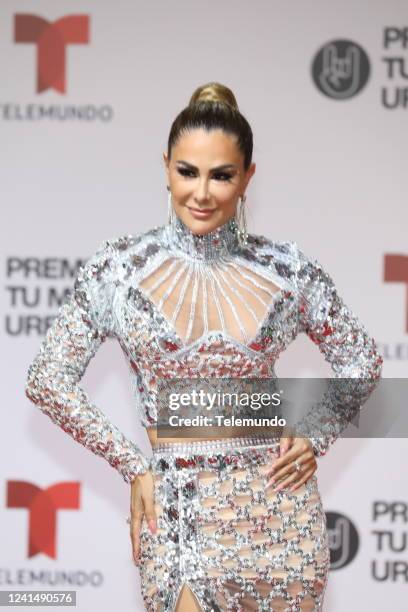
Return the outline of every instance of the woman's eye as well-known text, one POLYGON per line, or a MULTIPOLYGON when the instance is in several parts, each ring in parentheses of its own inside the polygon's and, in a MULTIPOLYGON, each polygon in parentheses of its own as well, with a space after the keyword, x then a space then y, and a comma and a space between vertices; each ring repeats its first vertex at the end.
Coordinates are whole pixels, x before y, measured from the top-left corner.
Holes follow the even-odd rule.
POLYGON ((195 175, 194 171, 187 168, 178 168, 178 173, 186 177, 194 177, 195 175))
POLYGON ((221 173, 214 173, 213 177, 217 179, 216 180, 226 181, 230 181, 232 179, 232 175, 231 175, 227 173, 219 172, 221 173))

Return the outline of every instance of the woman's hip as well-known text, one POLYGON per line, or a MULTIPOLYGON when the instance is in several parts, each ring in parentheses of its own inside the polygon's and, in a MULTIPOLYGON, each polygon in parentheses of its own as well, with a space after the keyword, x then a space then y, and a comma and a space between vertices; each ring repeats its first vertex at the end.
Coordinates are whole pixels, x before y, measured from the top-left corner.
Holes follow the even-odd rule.
POLYGON ((329 556, 325 517, 315 474, 294 492, 266 488, 271 463, 279 456, 279 438, 231 438, 220 441, 159 444, 153 451, 151 467, 155 480, 155 505, 158 523, 157 534, 152 536, 145 524, 142 533, 142 570, 154 566, 157 578, 159 570, 173 580, 173 584, 184 582, 213 584, 215 590, 225 598, 224 604, 245 588, 254 601, 271 602, 283 594, 285 601, 308 596, 318 610, 316 602, 322 599, 328 572, 329 556))

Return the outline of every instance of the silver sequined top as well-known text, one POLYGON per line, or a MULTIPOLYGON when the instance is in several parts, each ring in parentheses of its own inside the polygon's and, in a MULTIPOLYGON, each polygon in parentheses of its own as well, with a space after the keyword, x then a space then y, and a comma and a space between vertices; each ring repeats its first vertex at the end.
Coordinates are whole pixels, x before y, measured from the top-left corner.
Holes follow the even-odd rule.
MULTIPOLYGON (((261 235, 249 234, 246 245, 239 242, 235 217, 206 235, 196 235, 176 216, 172 224, 156 227, 146 232, 105 240, 80 270, 71 293, 64 302, 29 368, 26 385, 26 395, 66 432, 94 453, 103 457, 130 483, 136 475, 149 469, 149 461, 134 442, 126 437, 91 400, 79 383, 90 360, 108 336, 118 340, 128 361, 135 404, 141 422, 147 429, 157 424, 157 381, 171 377, 273 377, 275 361, 300 332, 306 333, 331 365, 335 377, 369 379, 372 383, 360 389, 359 406, 370 393, 381 375, 382 361, 374 340, 338 295, 332 279, 317 261, 305 255, 294 241, 274 241, 261 235)), ((353 417, 353 400, 348 409, 347 403, 338 411, 323 402, 315 410, 326 411, 324 435, 317 437, 310 436, 316 456, 323 455, 353 417)))

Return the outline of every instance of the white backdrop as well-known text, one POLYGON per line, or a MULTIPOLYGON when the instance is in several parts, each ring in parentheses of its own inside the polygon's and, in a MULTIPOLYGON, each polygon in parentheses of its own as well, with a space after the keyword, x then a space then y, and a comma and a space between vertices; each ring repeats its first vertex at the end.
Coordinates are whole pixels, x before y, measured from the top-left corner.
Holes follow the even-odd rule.
MULTIPOLYGON (((406 185, 408 85, 401 68, 408 74, 408 9, 405 0, 310 1, 302 3, 230 0, 157 2, 86 0, 3 0, 0 9, 0 136, 2 154, 0 178, 3 213, 1 248, 3 297, 2 301, 3 425, 0 469, 3 491, 0 507, 0 589, 77 589, 78 610, 143 610, 137 569, 132 562, 126 517, 130 490, 114 470, 59 430, 23 395, 27 368, 38 348, 48 318, 56 314, 57 302, 47 300, 53 287, 61 294, 72 286, 76 262, 87 258, 105 238, 142 231, 166 221, 166 184, 162 160, 171 123, 198 85, 214 79, 231 87, 254 131, 257 171, 248 191, 249 230, 279 240, 296 240, 304 251, 318 258, 336 281, 338 291, 377 340, 385 360, 384 377, 406 377, 408 360, 407 288, 408 268, 406 185), (362 49, 356 63, 332 62, 329 81, 339 94, 328 97, 311 74, 315 54, 332 41, 342 55, 341 40, 354 49, 362 49), (36 42, 21 42, 35 36, 37 22, 26 15, 34 15, 51 22, 72 15, 83 16, 58 30, 70 40, 77 33, 85 42, 66 46, 57 65, 58 36, 38 59, 36 42), (41 490, 68 483, 70 509, 58 509, 54 533, 41 502, 29 508, 41 490), (387 256, 401 255, 400 282, 388 282, 387 256), (37 89, 37 73, 40 68, 43 90, 37 89), (362 89, 351 95, 353 78, 362 89), (64 82, 65 92, 47 85, 64 82), (364 75, 364 57, 370 73, 364 75)), ((408 572, 406 545, 400 546, 407 531, 408 484, 399 463, 408 450, 405 439, 371 440, 339 440, 319 462, 318 477, 331 532, 333 564, 325 599, 327 612, 361 609, 404 611, 408 572)), ((126 434, 132 437, 149 453, 148 435, 136 423, 125 360, 117 343, 105 342, 89 367, 82 383, 96 402, 126 434)), ((278 376, 321 376, 330 371, 316 347, 305 337, 299 337, 278 361, 278 376)))

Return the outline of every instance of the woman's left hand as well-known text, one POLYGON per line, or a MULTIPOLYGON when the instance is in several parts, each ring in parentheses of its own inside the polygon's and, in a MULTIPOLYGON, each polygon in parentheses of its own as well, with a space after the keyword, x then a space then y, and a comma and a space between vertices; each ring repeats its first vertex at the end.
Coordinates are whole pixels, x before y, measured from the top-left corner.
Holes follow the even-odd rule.
POLYGON ((296 490, 310 478, 317 469, 317 464, 310 439, 303 437, 299 438, 289 435, 281 438, 280 445, 280 456, 272 465, 272 469, 266 474, 273 477, 267 482, 266 489, 279 481, 281 482, 274 488, 275 492, 284 488, 290 491, 296 490), (300 468, 296 470, 296 461, 300 468))

